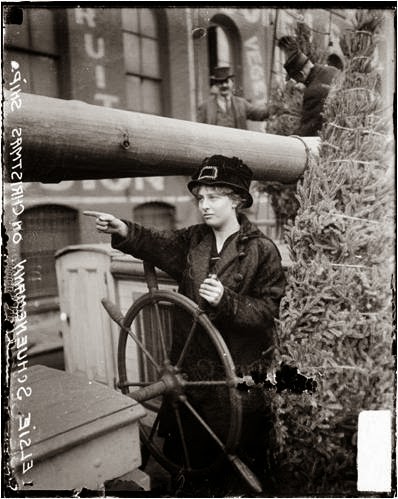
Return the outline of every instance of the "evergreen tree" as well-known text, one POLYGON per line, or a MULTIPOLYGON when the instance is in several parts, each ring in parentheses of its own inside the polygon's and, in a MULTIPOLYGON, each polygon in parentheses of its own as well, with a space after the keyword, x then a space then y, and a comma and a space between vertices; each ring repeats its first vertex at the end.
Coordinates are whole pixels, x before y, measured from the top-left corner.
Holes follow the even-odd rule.
POLYGON ((346 31, 343 46, 347 66, 330 92, 325 107, 326 122, 321 132, 321 145, 319 157, 311 161, 297 189, 299 208, 294 222, 286 235, 294 265, 289 269, 287 293, 281 304, 281 313, 277 328, 278 346, 275 362, 275 371, 283 364, 297 367, 300 373, 310 379, 314 391, 297 394, 285 390, 272 396, 276 420, 275 431, 278 468, 276 472, 284 492, 295 496, 313 494, 356 494, 356 445, 357 417, 362 410, 393 409, 394 390, 393 321, 391 280, 393 271, 394 212, 393 141, 390 116, 386 111, 380 91, 380 76, 376 70, 375 50, 382 23, 382 13, 374 10, 358 10, 351 30, 346 31))

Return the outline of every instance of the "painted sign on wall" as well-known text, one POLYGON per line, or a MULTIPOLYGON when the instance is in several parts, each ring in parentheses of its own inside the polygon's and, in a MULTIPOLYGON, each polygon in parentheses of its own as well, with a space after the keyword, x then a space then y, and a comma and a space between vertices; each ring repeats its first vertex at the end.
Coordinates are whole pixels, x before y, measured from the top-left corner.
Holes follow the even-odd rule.
POLYGON ((68 9, 68 21, 70 37, 69 53, 71 68, 71 93, 74 98, 93 104, 109 107, 125 108, 125 77, 123 55, 123 44, 121 30, 120 9, 79 8, 68 9))

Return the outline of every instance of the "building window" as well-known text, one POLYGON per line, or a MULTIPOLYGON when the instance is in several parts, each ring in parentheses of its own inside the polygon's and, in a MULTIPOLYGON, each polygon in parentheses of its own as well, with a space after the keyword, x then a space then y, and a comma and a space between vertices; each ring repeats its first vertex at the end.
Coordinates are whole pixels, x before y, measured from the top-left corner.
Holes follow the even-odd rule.
POLYGON ((209 43, 209 47, 210 63, 213 68, 217 66, 232 66, 233 64, 230 44, 228 34, 225 29, 221 26, 214 26, 210 28, 210 35, 209 40, 211 40, 211 43, 209 43))
POLYGON ((143 225, 154 227, 161 229, 175 229, 175 208, 171 205, 161 202, 148 202, 150 203, 145 203, 134 208, 133 213, 133 220, 143 225))
POLYGON ((141 8, 122 8, 121 12, 122 18, 124 57, 126 72, 126 82, 127 108, 134 111, 161 115, 163 114, 162 101, 163 83, 162 79, 161 36, 157 9, 141 8))
POLYGON ((26 82, 21 83, 21 88, 25 92, 53 97, 60 97, 59 74, 59 49, 57 41, 57 32, 55 20, 57 13, 57 9, 26 8, 10 7, 18 10, 21 24, 6 24, 4 39, 4 75, 7 82, 12 81, 13 77, 10 61, 15 60, 19 64, 22 77, 26 82))
POLYGON ((23 217, 23 238, 21 244, 21 258, 25 260, 27 298, 34 298, 56 296, 58 292, 55 267, 55 255, 56 251, 68 245, 78 244, 80 240, 77 210, 59 205, 45 205, 35 207, 25 210, 23 217))
POLYGON ((231 66, 236 76, 234 85, 240 87, 241 83, 241 70, 242 66, 241 59, 241 41, 239 32, 233 21, 225 15, 218 14, 211 19, 210 26, 208 30, 208 48, 209 70, 209 75, 213 74, 215 66, 231 66))

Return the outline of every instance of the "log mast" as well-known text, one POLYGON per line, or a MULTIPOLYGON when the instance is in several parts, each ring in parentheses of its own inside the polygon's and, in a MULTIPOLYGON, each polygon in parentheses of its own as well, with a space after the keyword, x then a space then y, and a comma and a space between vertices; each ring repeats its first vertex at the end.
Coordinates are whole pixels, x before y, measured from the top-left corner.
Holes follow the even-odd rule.
POLYGON ((198 168, 205 157, 217 154, 239 157, 252 169, 256 180, 271 180, 289 183, 296 181, 302 174, 306 165, 309 148, 315 152, 319 142, 319 138, 306 138, 288 137, 223 127, 92 105, 79 101, 58 99, 29 94, 20 94, 22 104, 19 110, 11 106, 10 95, 6 93, 4 107, 4 140, 6 156, 6 181, 9 173, 10 148, 13 141, 12 130, 21 129, 22 144, 23 181, 58 182, 65 180, 182 175, 190 175, 198 168))

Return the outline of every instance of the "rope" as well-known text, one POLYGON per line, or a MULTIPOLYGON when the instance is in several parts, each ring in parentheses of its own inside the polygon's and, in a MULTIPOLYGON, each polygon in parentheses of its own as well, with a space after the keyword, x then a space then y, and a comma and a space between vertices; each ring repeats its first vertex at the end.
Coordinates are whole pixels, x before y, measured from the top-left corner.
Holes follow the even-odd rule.
POLYGON ((382 137, 389 137, 385 134, 383 134, 367 128, 368 127, 358 127, 354 128, 350 127, 345 127, 332 122, 328 123, 328 125, 338 129, 355 132, 359 130, 364 132, 382 137))
POLYGON ((332 216, 339 217, 349 219, 357 221, 361 221, 367 223, 380 224, 380 222, 378 221, 360 218, 358 217, 350 216, 342 214, 335 213, 331 213, 332 216))
POLYGON ((341 267, 354 268, 372 268, 374 267, 364 265, 354 264, 345 264, 331 263, 331 266, 341 267))

